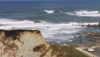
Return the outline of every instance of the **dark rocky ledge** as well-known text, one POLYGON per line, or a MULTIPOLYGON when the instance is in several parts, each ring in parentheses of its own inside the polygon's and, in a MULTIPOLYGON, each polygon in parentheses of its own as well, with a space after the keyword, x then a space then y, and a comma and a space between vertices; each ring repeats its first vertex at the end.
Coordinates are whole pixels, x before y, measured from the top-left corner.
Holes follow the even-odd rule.
POLYGON ((84 24, 82 25, 78 25, 81 26, 92 27, 96 27, 100 28, 100 23, 92 25, 91 24, 85 25, 84 24))
POLYGON ((95 42, 100 42, 100 33, 98 32, 99 33, 95 32, 81 32, 77 34, 81 36, 78 37, 82 36, 80 37, 84 37, 88 39, 88 41, 95 42))

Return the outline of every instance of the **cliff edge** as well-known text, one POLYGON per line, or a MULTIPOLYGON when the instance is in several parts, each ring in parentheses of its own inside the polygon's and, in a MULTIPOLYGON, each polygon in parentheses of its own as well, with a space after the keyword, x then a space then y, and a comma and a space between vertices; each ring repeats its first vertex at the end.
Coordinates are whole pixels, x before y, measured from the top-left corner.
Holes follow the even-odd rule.
POLYGON ((0 30, 0 57, 76 57, 74 56, 79 57, 88 57, 88 56, 74 49, 73 47, 69 46, 65 47, 67 46, 61 46, 52 44, 48 44, 44 38, 43 37, 40 31, 36 30, 0 30))

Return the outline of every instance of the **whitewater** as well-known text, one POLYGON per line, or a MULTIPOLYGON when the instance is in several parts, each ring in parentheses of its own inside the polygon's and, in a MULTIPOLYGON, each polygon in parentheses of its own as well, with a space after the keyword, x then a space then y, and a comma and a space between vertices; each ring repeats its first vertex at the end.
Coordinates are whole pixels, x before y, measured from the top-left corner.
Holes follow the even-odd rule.
POLYGON ((0 29, 5 30, 17 30, 15 29, 19 30, 17 29, 28 30, 40 30, 44 37, 45 38, 49 41, 52 41, 50 42, 54 41, 57 43, 66 42, 70 42, 73 40, 71 39, 78 36, 76 34, 83 30, 87 28, 88 27, 77 26, 80 25, 85 25, 92 24, 90 25, 98 24, 98 22, 94 23, 79 23, 75 22, 63 23, 54 23, 45 21, 41 21, 35 22, 37 21, 24 20, 20 20, 6 19, 0 19, 0 29), (58 41, 55 41, 56 39, 58 41))
POLYGON ((80 11, 68 12, 66 12, 66 14, 75 16, 84 17, 100 17, 100 12, 98 11, 90 11, 84 10, 80 10, 80 11))
POLYGON ((85 27, 79 26, 82 25, 86 25, 90 24, 91 25, 95 25, 99 23, 100 23, 100 6, 97 5, 100 5, 100 3, 98 2, 69 2, 71 1, 67 2, 60 1, 58 2, 39 2, 33 1, 35 2, 5 2, 7 3, 3 2, 4 3, 0 2, 0 29, 5 30, 14 30, 18 29, 31 30, 40 30, 46 40, 51 43, 71 43, 75 41, 80 41, 79 38, 76 37, 80 36, 76 33, 83 32, 100 32, 100 28, 91 28, 93 27, 89 28, 84 26, 85 27), (74 40, 72 39, 77 39, 79 40, 74 40))

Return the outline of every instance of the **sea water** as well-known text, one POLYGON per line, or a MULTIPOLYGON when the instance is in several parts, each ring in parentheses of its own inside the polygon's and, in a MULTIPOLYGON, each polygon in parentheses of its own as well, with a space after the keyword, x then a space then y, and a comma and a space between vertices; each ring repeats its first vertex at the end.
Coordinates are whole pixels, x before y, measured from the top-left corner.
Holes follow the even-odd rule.
MULTIPOLYGON (((0 2, 0 29, 10 30, 13 29, 19 29, 36 30, 40 30, 42 34, 47 41, 51 43, 72 43, 72 42, 76 43, 75 39, 74 41, 73 39, 74 39, 78 36, 77 33, 80 32, 100 32, 100 28, 90 28, 78 26, 76 25, 81 24, 98 24, 100 21, 100 1, 34 1, 30 2, 20 1, 21 2, 16 1, 14 2, 0 2)), ((78 43, 80 43, 79 41, 78 43)))

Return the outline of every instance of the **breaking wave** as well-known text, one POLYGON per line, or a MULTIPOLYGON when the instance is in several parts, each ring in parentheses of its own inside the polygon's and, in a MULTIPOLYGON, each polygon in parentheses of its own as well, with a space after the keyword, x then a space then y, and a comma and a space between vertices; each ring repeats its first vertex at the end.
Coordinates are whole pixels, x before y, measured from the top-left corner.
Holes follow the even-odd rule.
POLYGON ((45 10, 42 12, 49 13, 50 14, 56 12, 53 10, 45 10))
POLYGON ((100 17, 100 12, 98 11, 90 11, 84 10, 80 10, 80 11, 68 12, 65 13, 68 15, 70 15, 83 17, 100 17))
POLYGON ((99 24, 97 23, 79 23, 75 22, 65 23, 59 23, 59 24, 43 21, 37 21, 23 20, 22 21, 10 19, 0 19, 0 29, 7 30, 12 30, 13 28, 13 30, 17 29, 21 29, 34 30, 40 30, 45 38, 49 41, 52 40, 52 41, 57 40, 58 42, 61 41, 59 42, 64 41, 73 41, 69 39, 72 38, 74 38, 76 36, 71 34, 75 34, 80 31, 84 29, 84 27, 78 26, 75 25, 82 24, 99 24))

